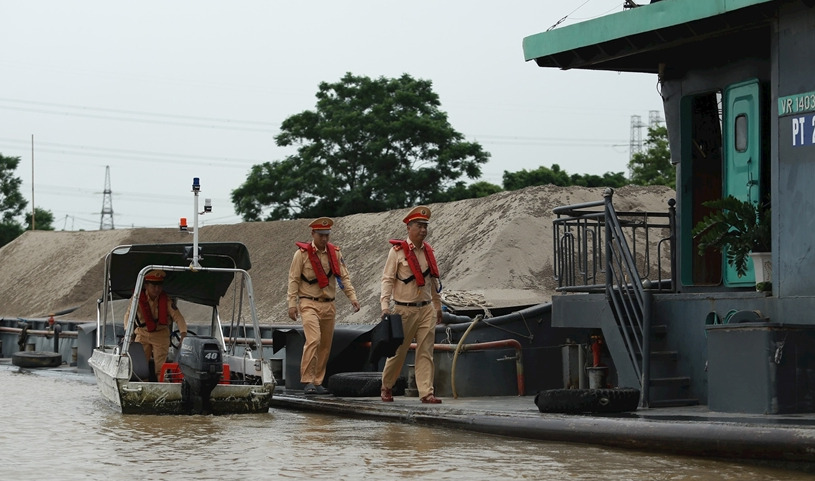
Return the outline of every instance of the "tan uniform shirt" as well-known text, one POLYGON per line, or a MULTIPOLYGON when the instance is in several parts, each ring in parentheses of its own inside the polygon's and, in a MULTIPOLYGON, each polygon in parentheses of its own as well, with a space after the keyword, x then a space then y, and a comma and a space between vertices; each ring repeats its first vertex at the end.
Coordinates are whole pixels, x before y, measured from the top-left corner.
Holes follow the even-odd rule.
MULTIPOLYGON (((293 257, 288 276, 287 302, 288 308, 296 307, 300 296, 327 299, 335 299, 337 286, 334 272, 329 278, 329 284, 324 288, 320 288, 317 282, 312 283, 305 282, 301 276, 309 280, 316 280, 317 276, 312 267, 308 252, 298 248, 293 257)), ((337 247, 336 252, 341 271, 340 276, 344 288, 344 292, 350 301, 357 302, 356 294, 339 248, 337 247)), ((317 255, 322 265, 324 272, 328 273, 330 267, 327 247, 324 251, 316 250, 317 255)))
MULTIPOLYGON (((419 287, 414 278, 411 282, 406 283, 401 280, 410 278, 413 274, 406 259, 405 253, 397 245, 390 249, 384 270, 381 285, 381 296, 380 301, 382 310, 390 310, 390 300, 409 303, 431 301, 437 310, 441 309, 441 299, 437 290, 439 279, 425 275, 425 286, 419 287)), ((417 248, 408 238, 408 245, 415 253, 423 273, 427 270, 428 264, 423 245, 417 248)))

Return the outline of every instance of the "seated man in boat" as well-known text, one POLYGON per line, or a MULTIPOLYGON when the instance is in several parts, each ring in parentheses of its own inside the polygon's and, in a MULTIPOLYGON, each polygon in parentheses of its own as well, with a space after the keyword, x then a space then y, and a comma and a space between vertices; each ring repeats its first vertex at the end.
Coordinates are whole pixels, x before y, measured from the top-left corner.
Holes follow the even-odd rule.
MULTIPOLYGON (((148 361, 152 358, 154 362, 154 370, 157 380, 168 355, 171 339, 171 328, 173 321, 177 324, 182 343, 187 333, 187 327, 185 319, 177 308, 175 300, 170 298, 163 290, 163 283, 166 273, 161 270, 152 270, 144 276, 144 284, 138 300, 138 308, 136 313, 135 342, 141 343, 148 361)), ((126 329, 130 311, 129 307, 125 317, 126 329)))

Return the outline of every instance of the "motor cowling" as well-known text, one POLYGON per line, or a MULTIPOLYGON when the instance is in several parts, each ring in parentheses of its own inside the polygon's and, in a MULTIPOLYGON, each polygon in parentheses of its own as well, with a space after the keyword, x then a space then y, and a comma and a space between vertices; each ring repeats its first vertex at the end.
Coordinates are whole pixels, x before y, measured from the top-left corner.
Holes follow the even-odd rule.
POLYGON ((182 387, 182 401, 187 407, 191 413, 199 413, 206 414, 210 413, 210 396, 212 391, 221 380, 223 375, 223 365, 221 348, 217 340, 211 337, 202 337, 189 335, 183 340, 178 357, 178 364, 183 376, 182 387))

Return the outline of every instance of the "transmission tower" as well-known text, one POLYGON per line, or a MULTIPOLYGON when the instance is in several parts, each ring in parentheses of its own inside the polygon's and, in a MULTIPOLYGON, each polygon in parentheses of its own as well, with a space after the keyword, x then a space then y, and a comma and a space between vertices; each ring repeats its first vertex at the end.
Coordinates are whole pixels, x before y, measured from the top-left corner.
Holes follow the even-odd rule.
MULTIPOLYGON (((663 120, 658 111, 652 109, 649 113, 649 120, 648 124, 642 123, 640 115, 632 115, 631 120, 630 149, 629 162, 633 159, 634 155, 643 152, 644 142, 642 136, 642 128, 645 127, 652 129, 658 126, 663 120)), ((632 173, 630 166, 629 169, 629 178, 631 177, 632 173)))
POLYGON ((649 128, 653 129, 659 126, 663 121, 659 113, 659 111, 655 110, 651 110, 649 113, 649 128))
MULTIPOLYGON (((635 155, 642 152, 643 144, 641 130, 645 125, 641 120, 640 115, 632 115, 630 125, 629 164, 635 155)), ((628 174, 630 179, 633 173, 630 164, 628 174)))
POLYGON ((110 173, 109 166, 106 166, 105 185, 103 193, 103 202, 100 220, 100 230, 113 230, 114 228, 112 200, 112 193, 110 181, 110 173))

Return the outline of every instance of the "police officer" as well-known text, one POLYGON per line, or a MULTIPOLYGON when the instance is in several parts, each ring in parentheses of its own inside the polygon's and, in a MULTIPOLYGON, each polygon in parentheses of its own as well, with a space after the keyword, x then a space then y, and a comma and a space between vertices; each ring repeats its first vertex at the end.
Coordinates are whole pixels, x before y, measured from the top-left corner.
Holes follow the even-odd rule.
POLYGON ((428 225, 431 213, 427 206, 419 206, 412 209, 403 220, 407 229, 407 240, 391 240, 392 247, 389 251, 382 278, 380 303, 383 317, 392 312, 390 305, 393 300, 393 313, 401 316, 405 340, 393 356, 386 360, 382 375, 381 399, 385 402, 393 402, 392 388, 400 374, 408 350, 415 336, 417 345, 415 353, 415 379, 422 403, 437 404, 443 402, 434 396, 434 369, 433 350, 435 338, 435 325, 442 323, 439 270, 432 247, 424 241, 428 232, 428 225))
POLYGON ((328 390, 322 386, 333 338, 336 311, 334 303, 337 285, 343 291, 350 301, 355 312, 361 309, 339 247, 328 242, 333 219, 322 217, 310 223, 312 242, 296 242, 298 249, 294 254, 289 272, 287 296, 288 317, 296 321, 299 306, 299 312, 302 320, 305 340, 301 362, 301 383, 305 383, 304 394, 327 394, 328 390))
MULTIPOLYGON (((162 270, 151 270, 144 276, 144 286, 138 298, 136 316, 135 341, 142 344, 146 359, 154 358, 154 369, 157 380, 167 357, 171 340, 171 329, 173 321, 177 324, 182 342, 187 334, 187 325, 183 316, 177 308, 175 299, 169 297, 163 290, 163 283, 167 274, 162 270)), ((129 307, 124 319, 126 323, 129 318, 130 309, 129 307)))

